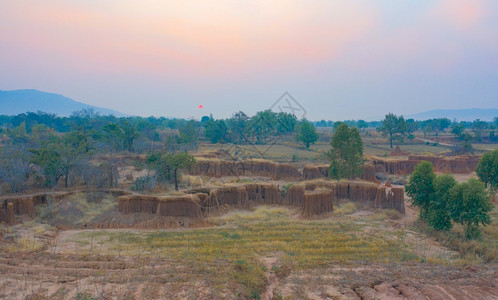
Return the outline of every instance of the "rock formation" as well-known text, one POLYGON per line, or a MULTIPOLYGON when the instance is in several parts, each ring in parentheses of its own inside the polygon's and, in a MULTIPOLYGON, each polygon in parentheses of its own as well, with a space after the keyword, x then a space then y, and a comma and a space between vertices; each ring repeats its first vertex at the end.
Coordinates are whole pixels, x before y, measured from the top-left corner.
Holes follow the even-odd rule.
POLYGON ((366 163, 364 167, 364 171, 361 177, 360 178, 364 180, 379 183, 375 176, 375 169, 374 165, 370 163, 366 163))
MULTIPOLYGON (((320 165, 307 165, 303 167, 302 178, 305 180, 310 180, 322 178, 328 178, 329 176, 328 172, 329 166, 328 164, 324 164, 320 165)), ((362 174, 359 179, 379 183, 375 176, 376 171, 374 165, 370 163, 366 163, 364 166, 364 170, 362 174)))
POLYGON ((15 215, 14 212, 14 207, 13 203, 7 203, 6 212, 6 220, 7 225, 15 225, 16 221, 15 215))
POLYGON ((191 194, 185 195, 153 196, 133 194, 134 195, 126 195, 118 197, 119 205, 119 210, 122 214, 139 213, 139 212, 159 215, 163 216, 182 217, 201 217, 201 206, 199 197, 191 194))
POLYGON ((304 195, 305 191, 305 186, 301 184, 297 184, 291 186, 288 191, 284 201, 285 204, 295 206, 302 206, 303 204, 304 195))
POLYGON ((197 162, 189 172, 192 175, 199 175, 216 177, 231 176, 257 176, 268 177, 274 179, 296 179, 301 177, 298 168, 296 166, 289 164, 279 164, 269 161, 258 160, 238 161, 232 161, 214 160, 198 160, 197 162))
MULTIPOLYGON (((65 191, 61 192, 44 192, 26 195, 13 195, 0 197, 0 222, 7 222, 7 216, 9 205, 12 205, 14 215, 24 215, 34 219, 35 215, 35 208, 37 205, 49 203, 50 200, 54 203, 59 201, 71 195, 83 191, 65 191)), ((117 189, 104 189, 95 191, 93 193, 109 193, 115 196, 130 194, 130 192, 117 189)))
POLYGON ((376 173, 382 173, 402 175, 411 174, 417 165, 422 161, 428 161, 432 163, 436 172, 447 173, 464 174, 474 172, 479 161, 479 157, 471 155, 465 156, 446 156, 424 155, 409 155, 407 160, 391 159, 382 159, 378 158, 373 160, 374 167, 376 173))
POLYGON ((256 184, 249 184, 245 186, 247 193, 249 201, 255 204, 282 204, 282 193, 277 185, 271 184, 261 183, 256 184))
POLYGON ((306 217, 310 217, 324 213, 333 211, 333 207, 334 195, 332 190, 321 189, 313 191, 310 192, 308 191, 304 193, 302 211, 302 215, 306 217))
POLYGON ((423 161, 421 160, 429 161, 433 164, 435 171, 443 173, 447 173, 464 174, 473 172, 477 167, 480 157, 472 155, 460 156, 450 156, 446 157, 442 156, 418 155, 410 155, 409 158, 410 160, 423 161))
POLYGON ((325 164, 321 164, 323 165, 308 165, 304 166, 302 174, 303 179, 308 180, 310 180, 320 178, 325 178, 329 176, 328 171, 329 165, 325 164))
POLYGON ((375 169, 377 173, 382 173, 402 175, 407 175, 412 173, 417 165, 421 162, 417 160, 401 160, 379 159, 374 159, 373 162, 375 169))
POLYGON ((300 199, 304 199, 304 194, 308 191, 323 189, 327 189, 333 191, 335 200, 342 199, 347 199, 351 201, 364 203, 373 208, 392 208, 404 213, 404 188, 395 188, 387 189, 384 187, 373 183, 350 181, 342 181, 338 182, 332 181, 320 181, 318 182, 306 182, 292 186, 289 190, 286 201, 291 205, 295 205, 300 203, 300 199))

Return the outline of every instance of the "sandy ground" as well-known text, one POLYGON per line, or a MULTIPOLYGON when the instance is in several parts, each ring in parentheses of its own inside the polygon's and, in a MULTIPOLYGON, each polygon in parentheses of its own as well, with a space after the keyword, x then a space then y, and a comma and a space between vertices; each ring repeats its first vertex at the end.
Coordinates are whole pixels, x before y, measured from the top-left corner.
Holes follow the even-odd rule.
MULTIPOLYGON (((0 299, 81 299, 86 296, 101 299, 235 299, 236 291, 228 284, 220 286, 213 284, 211 274, 200 272, 192 273, 185 264, 149 253, 138 256, 105 255, 106 248, 100 248, 98 239, 92 242, 95 251, 89 254, 82 247, 91 247, 74 244, 75 236, 83 232, 114 231, 126 231, 136 233, 158 231, 134 229, 104 229, 100 230, 71 230, 55 232, 46 235, 47 249, 39 252, 4 253, 0 254, 0 299)), ((260 299, 498 299, 498 264, 472 266, 438 265, 427 263, 362 263, 354 265, 338 265, 318 266, 312 269, 302 269, 298 266, 289 267, 281 258, 283 253, 272 253, 257 257, 266 268, 267 284, 260 299)), ((401 219, 386 221, 383 230, 405 230, 412 250, 421 255, 437 257, 444 255, 450 258, 456 254, 419 233, 409 230, 417 216, 417 210, 407 204, 405 214, 401 219), (417 245, 424 245, 424 249, 417 249, 417 245)), ((353 215, 367 217, 372 215, 371 211, 361 210, 353 215)), ((181 231, 194 229, 175 228, 164 231, 181 231)), ((366 232, 380 228, 366 227, 366 232)), ((240 211, 233 211, 229 216, 240 211)))
MULTIPOLYGON (((38 255, 3 255, 0 259, 0 299, 74 299, 78 296, 89 295, 101 299, 233 299, 234 291, 226 290, 215 290, 210 284, 210 279, 200 274, 189 274, 187 270, 173 262, 152 257, 143 258, 65 255, 43 253, 38 255)), ((280 266, 279 256, 276 254, 260 258, 268 269, 268 284, 260 299, 498 299, 498 289, 496 280, 498 273, 496 265, 461 267, 435 266, 428 264, 379 264, 350 267, 329 266, 309 270, 294 270, 280 278, 273 270, 273 266, 280 266)))

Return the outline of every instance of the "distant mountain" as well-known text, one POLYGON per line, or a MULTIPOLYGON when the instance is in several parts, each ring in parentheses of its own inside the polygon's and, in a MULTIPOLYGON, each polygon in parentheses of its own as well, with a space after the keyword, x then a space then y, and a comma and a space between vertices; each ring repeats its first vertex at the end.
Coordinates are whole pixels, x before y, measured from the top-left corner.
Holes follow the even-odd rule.
POLYGON ((470 108, 472 109, 444 109, 432 110, 415 114, 405 116, 406 119, 411 118, 418 120, 425 120, 435 118, 447 118, 451 120, 455 119, 458 121, 472 121, 478 119, 485 121, 493 121, 494 117, 498 117, 498 109, 494 108, 486 109, 470 108))
POLYGON ((21 113, 43 111, 41 112, 52 113, 61 116, 68 116, 73 112, 88 108, 93 108, 94 110, 102 115, 113 115, 117 117, 127 116, 126 114, 113 110, 90 105, 82 103, 58 94, 44 92, 32 89, 26 89, 24 90, 0 91, 0 115, 17 115, 21 113))

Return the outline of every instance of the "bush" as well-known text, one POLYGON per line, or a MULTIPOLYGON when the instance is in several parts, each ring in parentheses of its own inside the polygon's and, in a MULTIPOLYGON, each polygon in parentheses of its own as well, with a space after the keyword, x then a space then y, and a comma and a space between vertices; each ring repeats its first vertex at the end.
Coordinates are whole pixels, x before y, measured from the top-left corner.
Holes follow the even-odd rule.
POLYGON ((471 177, 467 182, 455 185, 450 191, 451 201, 450 209, 452 218, 455 222, 463 225, 465 230, 465 235, 470 239, 477 239, 481 235, 479 225, 485 226, 491 223, 491 218, 488 213, 493 210, 493 205, 490 201, 490 197, 485 188, 483 183, 471 177))
POLYGON ((284 198, 287 194, 290 188, 293 184, 294 183, 288 183, 281 186, 282 191, 281 189, 282 198, 283 196, 284 198))
POLYGON ((433 165, 427 161, 423 161, 417 165, 409 180, 409 182, 405 189, 407 193, 411 198, 411 202, 416 206, 420 208, 420 218, 426 220, 431 200, 433 196, 434 192, 434 180, 436 176, 433 169, 433 165))
POLYGON ((437 230, 449 230, 452 226, 450 210, 451 197, 450 196, 450 191, 457 183, 454 177, 450 174, 446 174, 441 176, 437 176, 434 180, 434 187, 435 191, 432 199, 431 200, 427 221, 430 226, 437 230))
POLYGON ((498 186, 498 149, 495 149, 493 152, 485 153, 480 160, 477 168, 476 172, 481 181, 485 183, 486 187, 489 186, 492 193, 498 186))

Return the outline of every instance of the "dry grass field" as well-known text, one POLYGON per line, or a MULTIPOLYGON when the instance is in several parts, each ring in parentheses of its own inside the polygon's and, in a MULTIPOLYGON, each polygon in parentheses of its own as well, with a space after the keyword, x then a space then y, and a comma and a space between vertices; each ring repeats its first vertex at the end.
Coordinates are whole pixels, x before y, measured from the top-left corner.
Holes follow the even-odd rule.
MULTIPOLYGON (((126 216, 118 214, 118 198, 109 194, 96 200, 84 192, 72 194, 60 202, 37 206, 35 219, 25 218, 23 224, 0 228, 0 299, 428 299, 496 299, 498 295, 497 279, 498 213, 496 206, 491 215, 493 223, 483 229, 483 239, 475 241, 466 240, 461 226, 457 225, 448 233, 432 231, 417 219, 418 211, 405 200, 406 215, 390 209, 373 209, 359 202, 341 200, 333 206, 335 211, 304 219, 299 208, 291 206, 262 205, 249 209, 226 207, 221 211, 208 214, 201 226, 155 229, 122 228, 118 229, 86 229, 85 225, 126 218, 131 221, 149 219, 151 215, 135 213, 126 216)), ((272 146, 262 145, 242 147, 255 147, 264 153, 265 159, 296 164, 300 167, 307 163, 324 162, 323 153, 331 147, 324 140, 306 149, 285 138, 272 146)), ((383 157, 391 153, 387 144, 377 136, 366 138, 365 154, 383 157)), ((420 144, 402 145, 402 150, 417 154, 445 152, 445 146, 420 144)), ((247 177, 222 177, 209 181, 214 187, 263 180, 247 177)), ((185 175, 182 187, 200 188, 201 176, 185 175)), ((227 146, 201 144, 199 153, 221 149, 227 146)), ((474 177, 475 173, 456 176, 459 181, 474 177)), ((292 183, 279 179, 278 184, 285 186, 292 183)), ((478 145, 487 149, 495 145, 478 145)))
MULTIPOLYGON (((42 225, 39 218, 5 232, 0 263, 0 296, 9 299, 132 299, 140 298, 203 299, 245 298, 286 299, 327 299, 333 296, 374 298, 393 288, 399 293, 403 290, 428 295, 443 291, 451 293, 455 287, 462 285, 456 279, 464 281, 470 294, 485 288, 493 296, 498 292, 490 276, 496 277, 496 224, 486 228, 484 241, 455 244, 461 232, 460 228, 454 228, 453 240, 426 232, 416 220, 417 211, 408 206, 406 216, 392 210, 371 209, 352 202, 340 202, 334 212, 315 219, 303 219, 296 208, 284 206, 259 206, 252 210, 230 210, 227 214, 209 217, 210 227, 204 228, 157 230, 118 229, 110 230, 72 230, 60 231, 48 225, 42 225), (469 274, 468 268, 475 270, 469 274)), ((492 215, 495 222, 498 214, 496 209, 492 215)), ((94 207, 89 210, 90 214, 96 212, 94 207)), ((101 205, 107 206, 109 199, 101 205)))

